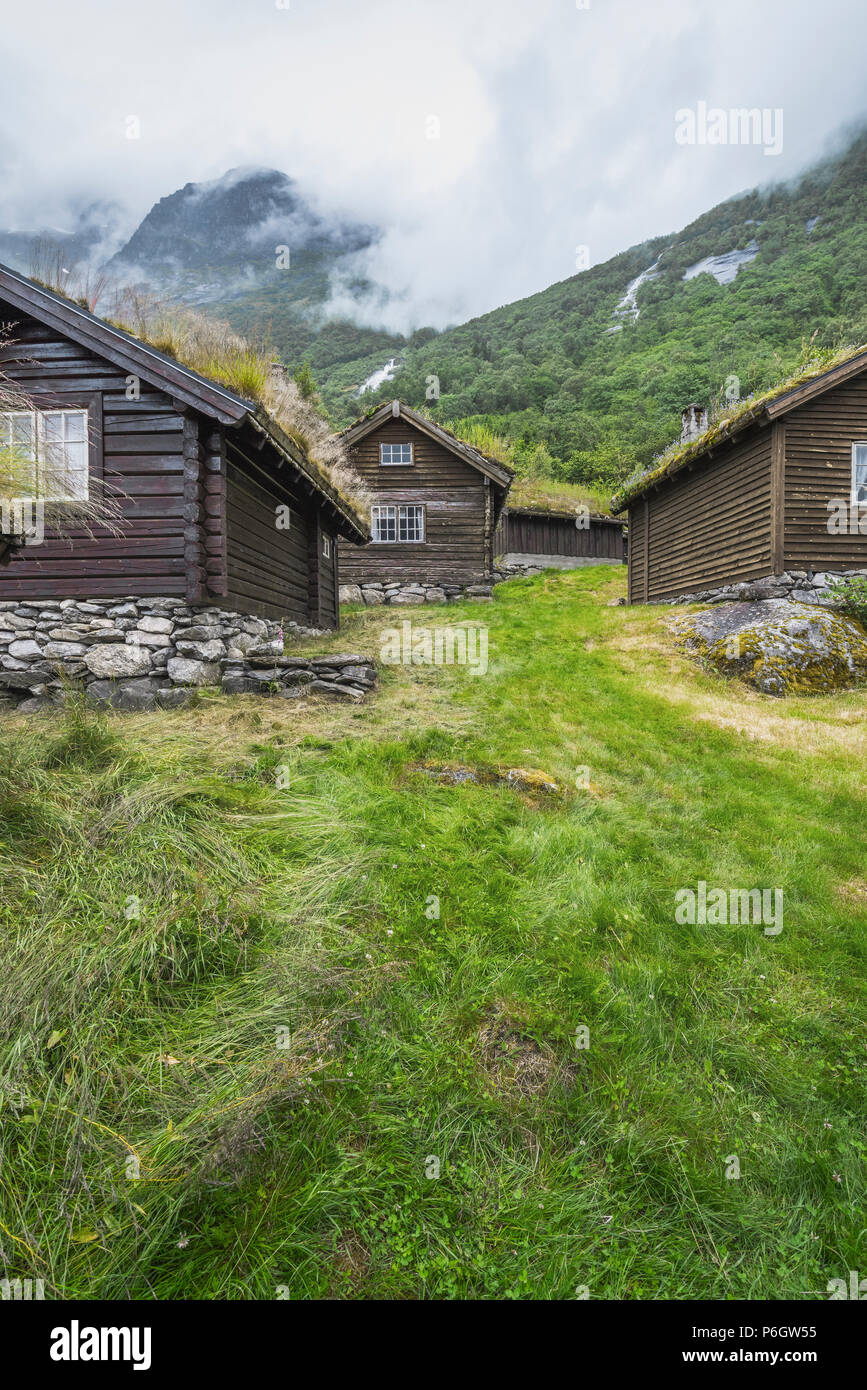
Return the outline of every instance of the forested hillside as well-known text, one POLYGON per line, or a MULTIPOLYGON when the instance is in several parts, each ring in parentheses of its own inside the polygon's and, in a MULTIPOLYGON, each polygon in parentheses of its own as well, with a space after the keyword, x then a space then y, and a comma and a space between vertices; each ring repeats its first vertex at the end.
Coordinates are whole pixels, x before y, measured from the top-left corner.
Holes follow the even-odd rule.
MULTIPOLYGON (((421 345, 407 344, 397 379, 362 399, 366 409, 396 394, 444 423, 470 420, 514 441, 519 469, 574 482, 616 483, 667 445, 679 429, 679 409, 692 400, 710 404, 736 375, 741 396, 766 388, 796 364, 811 337, 817 346, 867 340, 864 270, 867 263, 867 133, 859 135, 844 154, 823 163, 792 184, 752 191, 715 207, 679 233, 658 237, 527 299, 498 309, 439 335, 424 332, 421 345), (439 380, 439 401, 428 398, 429 378, 439 380), (627 295, 633 281, 653 267, 653 274, 627 295)), ((370 356, 317 372, 323 397, 333 416, 343 424, 360 410, 352 388, 370 367, 370 356)))

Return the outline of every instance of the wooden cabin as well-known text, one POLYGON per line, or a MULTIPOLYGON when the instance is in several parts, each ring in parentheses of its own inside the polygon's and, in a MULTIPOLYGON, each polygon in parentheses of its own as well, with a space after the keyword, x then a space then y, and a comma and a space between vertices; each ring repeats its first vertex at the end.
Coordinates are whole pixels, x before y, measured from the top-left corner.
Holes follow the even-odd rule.
POLYGON ((0 569, 0 599, 178 596, 189 602, 325 628, 338 625, 338 538, 357 544, 369 535, 365 522, 264 409, 200 375, 66 299, 0 265, 0 319, 9 335, 0 352, 0 372, 26 392, 35 409, 0 414, 5 439, 31 439, 36 460, 44 432, 62 433, 72 500, 84 501, 103 490, 120 507, 119 535, 104 526, 35 544, 14 548, 0 569))
POLYGON ((753 408, 687 442, 666 467, 649 473, 613 502, 614 513, 629 512, 629 600, 634 603, 659 600, 793 571, 834 573, 867 567, 867 351, 863 351, 819 374, 810 375, 783 392, 759 398, 753 408))
POLYGON ((495 532, 512 477, 510 468, 486 456, 397 400, 350 425, 342 437, 350 446, 353 466, 375 498, 371 512, 371 543, 340 548, 340 583, 405 581, 438 584, 469 584, 490 578, 493 568, 495 532))
POLYGON ((624 526, 622 520, 586 512, 547 510, 510 505, 503 510, 495 537, 495 556, 501 565, 565 569, 600 564, 623 564, 625 560, 624 526))

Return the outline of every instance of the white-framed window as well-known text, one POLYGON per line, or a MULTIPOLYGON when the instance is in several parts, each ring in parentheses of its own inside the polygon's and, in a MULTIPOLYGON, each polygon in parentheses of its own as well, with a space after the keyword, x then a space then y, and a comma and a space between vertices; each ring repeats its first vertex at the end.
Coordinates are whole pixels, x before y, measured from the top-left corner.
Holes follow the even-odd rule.
POLYGON ((423 543, 425 539, 425 528, 424 505, 378 505, 371 508, 372 538, 375 543, 423 543))
POLYGON ((331 557, 331 539, 329 535, 323 535, 322 542, 322 551, 323 557, 327 559, 331 557))
POLYGON ((14 471, 19 476, 22 495, 61 501, 87 501, 89 494, 88 415, 84 409, 60 409, 37 411, 0 412, 0 446, 11 450, 15 458, 14 471))
POLYGON ((852 443, 851 506, 862 506, 867 507, 867 441, 852 443))
POLYGON ((413 446, 411 442, 405 443, 380 443, 380 465, 388 466, 413 465, 413 446))

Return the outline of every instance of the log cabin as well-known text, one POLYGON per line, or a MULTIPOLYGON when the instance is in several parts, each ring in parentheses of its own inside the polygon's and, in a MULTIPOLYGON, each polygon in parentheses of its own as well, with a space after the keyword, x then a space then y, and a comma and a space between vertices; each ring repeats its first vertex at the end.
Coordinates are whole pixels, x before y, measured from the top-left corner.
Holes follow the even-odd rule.
POLYGON ((371 511, 371 543, 363 548, 352 544, 340 547, 340 583, 407 581, 435 584, 472 584, 492 577, 495 532, 513 475, 507 466, 485 455, 396 399, 349 426, 343 433, 354 468, 375 498, 371 511))
POLYGON ((338 539, 362 544, 370 534, 366 523, 304 451, 258 403, 244 399, 69 300, 0 265, 0 320, 7 332, 0 353, 0 372, 26 393, 33 409, 0 412, 3 444, 27 442, 37 471, 43 438, 64 449, 71 503, 100 494, 114 499, 119 523, 69 531, 60 539, 47 530, 43 543, 12 548, 0 566, 0 600, 179 597, 188 603, 325 628, 338 625, 338 539))
POLYGON ((731 418, 709 428, 692 405, 685 412, 681 447, 612 500, 613 513, 629 512, 629 602, 663 601, 701 591, 798 572, 842 573, 867 567, 867 349, 863 348, 826 369, 813 371, 733 411, 731 418))
POLYGON ((495 556, 498 564, 508 567, 559 568, 568 569, 600 564, 622 565, 626 559, 623 522, 611 517, 591 512, 586 508, 570 511, 513 505, 510 501, 501 516, 495 537, 495 556))

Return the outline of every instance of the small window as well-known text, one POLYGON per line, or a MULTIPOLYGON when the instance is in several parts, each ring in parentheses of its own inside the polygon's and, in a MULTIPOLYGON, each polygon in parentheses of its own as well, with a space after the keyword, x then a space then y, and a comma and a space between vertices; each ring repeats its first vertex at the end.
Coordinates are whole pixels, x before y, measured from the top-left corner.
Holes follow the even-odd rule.
POLYGON ((89 492, 87 410, 70 410, 0 412, 0 446, 10 451, 10 471, 22 495, 61 501, 88 501, 89 492))
POLYGON ((413 448, 412 443, 389 444, 383 443, 380 446, 380 464, 388 466, 403 465, 413 465, 413 448))
POLYGON ((852 473, 851 502, 852 506, 867 506, 867 442, 857 442, 852 445, 852 473))
POLYGON ((322 544, 322 551, 323 557, 327 559, 331 557, 331 538, 327 535, 323 535, 322 544))
POLYGON ((379 543, 422 543, 424 539, 424 507, 415 505, 395 506, 380 505, 371 508, 372 540, 379 543))

